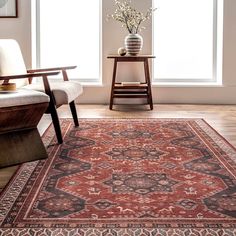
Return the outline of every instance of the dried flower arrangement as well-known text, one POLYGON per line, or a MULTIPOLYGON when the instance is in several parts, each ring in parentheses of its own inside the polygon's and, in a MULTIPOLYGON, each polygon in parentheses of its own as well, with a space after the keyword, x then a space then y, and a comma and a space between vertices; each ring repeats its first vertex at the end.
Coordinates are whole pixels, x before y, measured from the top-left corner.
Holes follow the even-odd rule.
POLYGON ((141 27, 141 23, 142 23, 147 20, 149 20, 152 14, 152 12, 156 9, 150 8, 149 8, 145 14, 137 10, 130 5, 131 1, 132 0, 123 1, 115 0, 116 9, 114 13, 115 14, 108 15, 108 19, 111 18, 112 18, 117 21, 122 23, 122 27, 126 27, 126 28, 130 34, 136 34, 142 30, 143 29, 145 29, 145 27, 141 27))

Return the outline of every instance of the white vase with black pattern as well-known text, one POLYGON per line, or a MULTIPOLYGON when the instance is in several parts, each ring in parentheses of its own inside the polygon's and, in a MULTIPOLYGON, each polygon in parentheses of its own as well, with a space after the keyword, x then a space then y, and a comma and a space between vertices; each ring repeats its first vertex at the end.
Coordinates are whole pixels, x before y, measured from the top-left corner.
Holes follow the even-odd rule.
POLYGON ((143 44, 143 39, 141 35, 137 34, 130 34, 125 37, 125 48, 127 52, 128 55, 134 56, 139 54, 142 48, 143 44))

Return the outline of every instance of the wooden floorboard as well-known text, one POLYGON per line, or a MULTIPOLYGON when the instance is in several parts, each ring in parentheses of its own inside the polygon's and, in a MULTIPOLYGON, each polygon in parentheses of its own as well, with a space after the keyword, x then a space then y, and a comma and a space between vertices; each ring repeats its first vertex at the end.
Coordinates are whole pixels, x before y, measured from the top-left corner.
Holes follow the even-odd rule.
MULTIPOLYGON (((143 105, 114 105, 113 111, 109 110, 108 105, 78 105, 77 108, 78 117, 81 118, 202 118, 206 120, 215 130, 228 140, 232 145, 236 147, 236 106, 232 105, 190 105, 168 104, 161 104, 159 105, 154 105, 154 109, 151 111, 149 110, 149 106, 143 105)), ((12 167, 0 169, 0 189, 4 187, 7 183, 16 170, 17 166, 12 167)), ((50 115, 44 115, 40 122, 38 127, 41 134, 44 132, 51 122, 50 115)), ((71 117, 70 110, 68 106, 64 106, 58 109, 60 119, 61 118, 66 118, 71 117)))

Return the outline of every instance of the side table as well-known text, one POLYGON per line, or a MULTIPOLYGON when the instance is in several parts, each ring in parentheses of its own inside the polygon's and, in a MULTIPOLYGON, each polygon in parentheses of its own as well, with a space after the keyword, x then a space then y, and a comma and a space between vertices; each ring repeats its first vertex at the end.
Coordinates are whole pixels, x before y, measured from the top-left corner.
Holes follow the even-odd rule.
POLYGON ((112 55, 107 56, 108 59, 114 59, 113 73, 112 80, 111 88, 110 103, 109 109, 112 110, 114 98, 146 98, 151 110, 153 109, 153 105, 151 88, 151 84, 148 59, 155 58, 155 56, 151 55, 126 56, 112 55), (116 82, 116 78, 117 66, 118 62, 143 62, 144 66, 145 82, 135 83, 118 83, 116 82))

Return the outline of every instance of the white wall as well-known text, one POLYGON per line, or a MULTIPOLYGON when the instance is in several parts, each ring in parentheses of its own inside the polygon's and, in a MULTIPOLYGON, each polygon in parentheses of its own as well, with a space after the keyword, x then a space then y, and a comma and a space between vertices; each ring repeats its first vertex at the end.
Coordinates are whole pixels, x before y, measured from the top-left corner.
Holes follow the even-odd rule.
POLYGON ((0 18, 0 38, 11 38, 15 39, 19 42, 24 55, 25 62, 29 67, 31 64, 31 10, 30 5, 31 1, 29 0, 18 0, 18 13, 19 17, 17 18, 0 18))
MULTIPOLYGON (((153 86, 153 99, 155 103, 189 103, 232 104, 236 104, 236 28, 235 24, 236 20, 236 0, 224 0, 224 23, 223 46, 223 86, 219 87, 200 87, 187 86, 183 87, 163 86, 153 86)), ((120 46, 123 46, 123 40, 127 33, 116 21, 106 21, 106 15, 113 12, 114 9, 113 0, 103 0, 103 12, 102 45, 102 74, 103 86, 97 86, 89 87, 85 86, 83 95, 81 97, 79 102, 84 103, 109 103, 111 77, 112 75, 113 61, 105 57, 109 54, 115 53, 120 46)), ((13 19, 0 19, 0 38, 15 38, 20 44, 23 52, 27 67, 31 67, 31 15, 30 10, 31 0, 25 0, 23 1, 19 1, 19 18, 13 19)), ((146 29, 142 33, 144 40, 144 45, 142 53, 146 54, 151 53, 151 25, 148 25, 146 29)), ((132 76, 131 70, 132 71, 141 78, 143 70, 142 72, 136 64, 132 66, 123 64, 119 67, 123 70, 122 76, 127 75, 132 76)), ((148 9, 151 5, 151 0, 131 0, 140 9, 148 9)), ((120 71, 118 76, 121 76, 120 71)))

